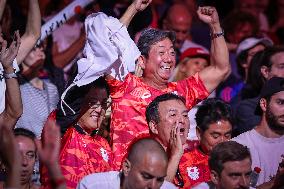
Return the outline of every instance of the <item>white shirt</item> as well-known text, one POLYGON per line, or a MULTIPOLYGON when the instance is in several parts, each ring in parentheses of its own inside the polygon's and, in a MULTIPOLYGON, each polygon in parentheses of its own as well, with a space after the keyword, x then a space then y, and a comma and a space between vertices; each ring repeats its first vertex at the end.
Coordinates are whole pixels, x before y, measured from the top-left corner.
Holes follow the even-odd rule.
POLYGON ((282 160, 281 155, 284 154, 284 136, 282 136, 278 138, 267 138, 258 133, 255 129, 253 129, 240 135, 232 139, 233 140, 239 143, 248 147, 250 151, 252 159, 252 168, 257 167, 261 168, 261 171, 258 180, 257 185, 259 185, 270 180, 270 176, 274 176, 276 174, 279 164, 282 160))
MULTIPOLYGON (((109 171, 111 172, 107 172, 97 173, 91 174, 85 177, 81 180, 77 186, 77 189, 95 189, 93 188, 102 189, 119 189, 120 187, 120 181, 119 172, 115 171, 109 171)), ((161 189, 178 189, 172 183, 165 181, 161 187, 161 189)))

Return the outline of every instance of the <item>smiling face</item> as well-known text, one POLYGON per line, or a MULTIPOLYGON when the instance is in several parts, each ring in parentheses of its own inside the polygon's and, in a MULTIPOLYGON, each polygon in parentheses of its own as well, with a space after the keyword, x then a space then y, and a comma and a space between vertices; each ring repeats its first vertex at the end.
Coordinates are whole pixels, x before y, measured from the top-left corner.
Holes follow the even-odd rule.
POLYGON ((167 83, 175 67, 176 62, 175 57, 175 52, 172 41, 170 39, 166 38, 152 45, 150 49, 148 58, 144 58, 144 66, 143 77, 147 80, 158 83, 167 83))
POLYGON ((107 98, 108 100, 107 92, 105 89, 97 88, 93 88, 88 94, 89 98, 87 104, 86 102, 87 110, 81 117, 78 122, 81 127, 88 132, 90 132, 94 130, 99 128, 105 115, 105 112, 107 108, 107 98))
POLYGON ((173 129, 177 124, 180 129, 180 135, 182 143, 183 144, 185 144, 189 128, 188 110, 183 102, 179 100, 168 100, 159 103, 158 111, 159 113, 159 121, 156 125, 157 132, 155 133, 157 136, 159 141, 166 147, 168 146, 170 139, 170 134, 172 129, 173 129))
POLYGON ((27 137, 23 136, 16 136, 15 138, 18 145, 22 160, 21 167, 20 180, 21 184, 25 184, 30 182, 33 172, 36 159, 36 148, 35 144, 33 140, 27 137))

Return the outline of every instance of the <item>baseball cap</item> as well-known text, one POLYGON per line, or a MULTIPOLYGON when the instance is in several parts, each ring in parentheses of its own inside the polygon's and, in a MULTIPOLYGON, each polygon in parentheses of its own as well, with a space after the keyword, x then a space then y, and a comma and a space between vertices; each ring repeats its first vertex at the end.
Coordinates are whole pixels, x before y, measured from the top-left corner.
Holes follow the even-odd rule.
MULTIPOLYGON (((259 99, 267 97, 272 96, 276 93, 283 91, 284 91, 284 78, 278 77, 273 77, 265 83, 261 90, 259 97, 259 99)), ((259 102, 257 108, 256 106, 255 114, 259 115, 261 114, 261 110, 259 102)))
POLYGON ((210 56, 209 52, 205 49, 200 47, 189 47, 191 48, 187 48, 182 54, 181 53, 180 60, 182 60, 187 57, 202 57, 208 60, 208 61, 210 60, 210 56))
POLYGON ((236 56, 239 56, 240 53, 249 49, 250 49, 259 44, 262 44, 267 47, 268 46, 272 46, 273 44, 273 42, 268 38, 259 38, 249 37, 251 38, 247 38, 241 42, 239 44, 236 51, 236 56))

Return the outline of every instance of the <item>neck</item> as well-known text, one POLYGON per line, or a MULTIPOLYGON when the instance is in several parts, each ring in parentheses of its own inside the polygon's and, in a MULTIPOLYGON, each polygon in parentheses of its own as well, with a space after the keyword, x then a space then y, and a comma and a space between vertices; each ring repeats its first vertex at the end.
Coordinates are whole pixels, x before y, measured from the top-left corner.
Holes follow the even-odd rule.
POLYGON ((20 189, 29 189, 33 188, 31 182, 29 182, 21 184, 20 189))
POLYGON ((38 89, 43 90, 44 89, 43 82, 42 80, 37 77, 34 78, 29 81, 32 85, 33 86, 38 89))
POLYGON ((155 80, 152 78, 143 77, 142 79, 144 83, 156 89, 162 90, 163 89, 167 88, 167 83, 168 83, 167 81, 163 82, 155 80))
POLYGON ((278 138, 282 136, 284 135, 282 134, 280 134, 272 130, 269 126, 266 120, 265 115, 263 115, 260 123, 255 129, 258 133, 267 138, 278 138))

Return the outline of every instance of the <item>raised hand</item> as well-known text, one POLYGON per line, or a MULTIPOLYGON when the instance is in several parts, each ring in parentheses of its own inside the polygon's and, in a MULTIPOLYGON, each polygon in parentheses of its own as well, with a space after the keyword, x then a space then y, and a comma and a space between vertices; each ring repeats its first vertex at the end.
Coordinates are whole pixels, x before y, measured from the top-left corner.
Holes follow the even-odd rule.
POLYGON ((219 19, 217 11, 215 8, 216 7, 207 6, 205 7, 199 7, 197 11, 197 12, 199 19, 206 23, 210 25, 219 24, 219 19))
POLYGON ((16 31, 14 35, 16 37, 15 41, 14 39, 8 48, 7 47, 7 41, 2 38, 0 38, 1 47, 0 56, 0 62, 1 62, 4 69, 5 71, 8 68, 12 67, 13 60, 16 58, 20 45, 20 38, 19 31, 16 31))
POLYGON ((142 11, 153 1, 151 0, 136 0, 132 3, 135 5, 135 9, 138 11, 142 11))
POLYGON ((180 129, 179 122, 177 122, 175 126, 175 127, 172 128, 170 135, 170 150, 171 156, 175 155, 179 157, 180 158, 182 156, 183 152, 183 147, 182 142, 180 136, 180 129))

